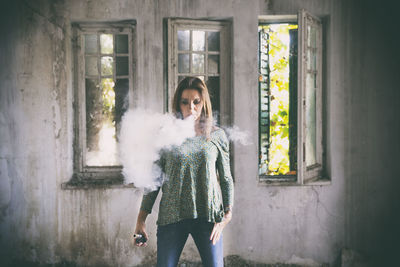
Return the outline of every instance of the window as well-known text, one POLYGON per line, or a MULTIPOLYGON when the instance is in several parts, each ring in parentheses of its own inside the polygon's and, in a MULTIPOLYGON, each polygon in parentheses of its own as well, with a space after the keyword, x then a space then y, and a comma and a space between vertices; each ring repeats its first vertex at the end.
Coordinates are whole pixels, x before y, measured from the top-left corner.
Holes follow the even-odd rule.
POLYGON ((215 116, 221 124, 229 124, 231 104, 230 81, 230 24, 225 21, 193 20, 178 19, 168 19, 168 94, 166 106, 169 111, 174 92, 179 82, 186 76, 195 76, 199 77, 205 81, 209 90, 211 100, 215 116))
POLYGON ((264 16, 260 18, 258 30, 259 34, 259 169, 260 181, 265 181, 272 184, 304 184, 320 180, 324 174, 324 168, 323 123, 322 119, 323 109, 322 102, 323 98, 322 81, 322 25, 319 19, 302 10, 298 16, 264 16))
POLYGON ((130 21, 121 23, 76 23, 72 25, 74 40, 74 120, 74 178, 69 182, 90 183, 116 183, 122 182, 121 168, 118 157, 117 145, 121 119, 122 115, 128 108, 133 88, 133 72, 134 68, 133 55, 134 22, 130 21))

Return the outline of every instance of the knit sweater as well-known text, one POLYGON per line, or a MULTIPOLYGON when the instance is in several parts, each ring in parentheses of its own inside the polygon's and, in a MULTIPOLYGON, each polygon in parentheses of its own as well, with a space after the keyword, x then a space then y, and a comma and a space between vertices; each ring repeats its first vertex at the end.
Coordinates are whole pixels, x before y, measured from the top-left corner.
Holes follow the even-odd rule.
MULTIPOLYGON (((209 140, 203 136, 198 136, 187 139, 181 146, 175 146, 168 150, 162 151, 159 163, 164 173, 164 182, 161 189, 162 193, 157 224, 162 225, 174 223, 184 219, 204 218, 213 223, 221 221, 224 215, 224 207, 233 206, 234 187, 230 169, 229 150, 229 143, 224 131, 218 128, 212 132, 209 140)), ((143 195, 141 209, 150 214, 160 189, 143 195)))

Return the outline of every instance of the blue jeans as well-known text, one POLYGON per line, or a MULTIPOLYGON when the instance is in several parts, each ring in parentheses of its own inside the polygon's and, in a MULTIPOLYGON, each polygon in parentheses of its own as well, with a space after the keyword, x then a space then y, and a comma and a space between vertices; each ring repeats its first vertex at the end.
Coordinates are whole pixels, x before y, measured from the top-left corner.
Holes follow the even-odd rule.
POLYGON ((178 263, 181 253, 190 233, 199 251, 203 266, 208 267, 223 267, 223 249, 222 234, 219 241, 214 246, 210 238, 214 224, 202 219, 186 219, 176 223, 160 226, 158 226, 157 233, 157 267, 176 267, 178 263))

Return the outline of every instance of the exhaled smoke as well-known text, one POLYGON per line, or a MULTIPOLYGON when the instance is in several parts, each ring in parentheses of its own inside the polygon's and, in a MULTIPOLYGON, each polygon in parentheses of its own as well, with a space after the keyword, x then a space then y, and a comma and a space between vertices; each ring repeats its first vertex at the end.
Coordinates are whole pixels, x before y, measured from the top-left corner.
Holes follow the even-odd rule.
POLYGON ((224 129, 226 133, 229 140, 235 143, 238 143, 242 145, 246 145, 246 146, 251 144, 250 137, 250 133, 247 131, 243 131, 238 128, 240 127, 234 126, 233 127, 227 128, 224 127, 224 129))
MULTIPOLYGON (((152 191, 161 186, 163 181, 161 168, 156 164, 160 157, 160 150, 167 149, 175 145, 178 146, 183 143, 186 139, 195 136, 194 123, 192 115, 184 120, 177 118, 170 114, 162 114, 140 109, 136 110, 130 110, 126 112, 122 119, 119 140, 119 144, 120 160, 123 166, 123 173, 127 184, 133 183, 138 188, 148 191, 152 191)), ((249 133, 241 130, 235 126, 230 128, 224 128, 229 140, 244 145, 250 144, 249 139, 249 133)))
POLYGON ((154 190, 161 186, 162 182, 162 172, 156 163, 159 158, 159 153, 161 149, 167 149, 174 145, 180 145, 188 138, 195 136, 194 125, 193 119, 190 117, 184 120, 178 119, 170 114, 161 114, 139 109, 137 110, 130 110, 126 112, 122 120, 119 144, 120 144, 120 156, 126 183, 132 183, 138 188, 148 191, 154 190))

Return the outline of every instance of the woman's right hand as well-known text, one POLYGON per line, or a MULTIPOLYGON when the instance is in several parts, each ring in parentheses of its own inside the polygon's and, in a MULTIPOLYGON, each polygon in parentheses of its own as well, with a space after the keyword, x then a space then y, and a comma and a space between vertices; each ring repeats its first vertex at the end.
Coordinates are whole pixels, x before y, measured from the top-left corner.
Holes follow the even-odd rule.
POLYGON ((144 242, 138 242, 136 241, 141 239, 143 238, 134 238, 134 244, 137 246, 142 247, 146 247, 147 245, 148 236, 146 232, 146 227, 144 222, 137 222, 134 234, 139 234, 143 236, 144 237, 146 241, 144 242))
POLYGON ((148 235, 147 235, 145 222, 148 215, 148 214, 146 211, 142 210, 140 210, 138 216, 136 226, 134 233, 135 234, 139 234, 143 236, 146 241, 142 242, 136 242, 136 239, 140 239, 142 238, 137 238, 133 240, 133 241, 136 246, 143 247, 147 246, 148 235))

